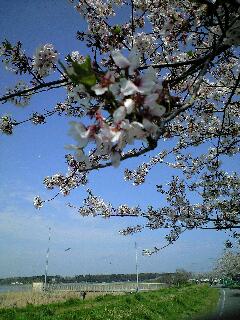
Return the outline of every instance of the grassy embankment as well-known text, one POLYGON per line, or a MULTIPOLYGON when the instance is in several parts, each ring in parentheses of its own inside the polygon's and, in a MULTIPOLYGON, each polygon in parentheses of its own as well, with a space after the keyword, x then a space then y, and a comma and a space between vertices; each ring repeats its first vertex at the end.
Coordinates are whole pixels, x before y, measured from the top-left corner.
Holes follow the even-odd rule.
MULTIPOLYGON (((49 304, 63 302, 70 299, 79 299, 80 295, 79 292, 69 291, 59 291, 46 293, 42 292, 35 292, 30 290, 23 292, 14 292, 0 293, 0 309, 5 308, 10 308, 14 307, 21 308, 26 306, 30 304, 37 305, 49 304)), ((91 299, 97 297, 95 296, 103 295, 103 293, 97 293, 92 292, 87 294, 87 299, 91 299)))
POLYGON ((0 310, 0 319, 3 320, 94 320, 146 320, 156 320, 160 319, 169 320, 192 319, 194 315, 206 314, 212 310, 216 305, 219 297, 219 293, 217 289, 206 286, 190 286, 179 288, 166 288, 152 292, 146 292, 114 296, 112 295, 100 296, 83 301, 76 299, 71 299, 65 302, 39 306, 29 305, 23 308, 10 308, 0 310))

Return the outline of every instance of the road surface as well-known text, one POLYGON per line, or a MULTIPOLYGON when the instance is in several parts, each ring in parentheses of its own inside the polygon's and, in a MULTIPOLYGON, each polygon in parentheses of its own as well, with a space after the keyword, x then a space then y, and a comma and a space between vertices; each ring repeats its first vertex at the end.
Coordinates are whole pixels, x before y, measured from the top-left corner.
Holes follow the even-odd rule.
POLYGON ((200 319, 205 320, 240 320, 240 290, 238 289, 220 288, 221 292, 221 294, 216 311, 211 315, 207 317, 200 319))
POLYGON ((223 319, 228 318, 226 319, 240 320, 240 290, 238 289, 221 288, 221 296, 218 307, 218 313, 219 319, 223 319))

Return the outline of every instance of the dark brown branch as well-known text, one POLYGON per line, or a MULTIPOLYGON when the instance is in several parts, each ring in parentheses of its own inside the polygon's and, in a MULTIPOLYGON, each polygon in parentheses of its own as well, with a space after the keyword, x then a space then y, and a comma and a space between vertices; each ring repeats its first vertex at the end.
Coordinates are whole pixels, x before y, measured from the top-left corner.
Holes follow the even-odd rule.
MULTIPOLYGON (((108 27, 109 31, 113 30, 112 29, 111 25, 110 25, 100 16, 99 15, 93 7, 92 9, 92 6, 88 4, 89 3, 85 0, 82 1, 87 5, 89 9, 93 11, 96 16, 108 27)), ((128 48, 126 49, 130 50, 128 46, 122 41, 121 42, 125 48, 128 48)))
POLYGON ((226 111, 231 102, 232 99, 240 83, 240 72, 233 88, 229 97, 224 107, 223 113, 222 124, 221 122, 221 127, 218 139, 217 148, 217 158, 218 158, 220 143, 220 141, 223 129, 224 128, 224 124, 226 116, 226 111))
POLYGON ((132 48, 133 46, 134 31, 135 28, 134 27, 134 5, 133 0, 131 0, 131 25, 132 31, 131 29, 132 33, 132 48))
POLYGON ((229 49, 229 46, 225 45, 222 45, 221 43, 223 39, 222 38, 218 41, 222 40, 221 41, 218 46, 205 56, 203 57, 201 62, 193 65, 185 72, 180 76, 179 77, 167 80, 165 81, 170 84, 175 85, 184 80, 189 76, 195 73, 200 69, 201 69, 201 65, 207 61, 211 61, 217 56, 228 49, 229 49))
POLYGON ((165 68, 173 68, 187 65, 198 64, 204 62, 206 60, 206 56, 195 59, 191 59, 186 61, 182 61, 170 63, 166 63, 154 64, 142 66, 137 69, 139 70, 143 70, 148 68, 151 67, 158 69, 165 68))
MULTIPOLYGON (((155 149, 157 147, 157 143, 158 139, 154 140, 149 144, 148 147, 140 149, 139 148, 137 152, 129 152, 125 154, 121 157, 120 161, 124 161, 124 160, 137 157, 143 155, 148 152, 155 149)), ((78 172, 83 172, 95 170, 105 168, 111 166, 112 166, 112 162, 106 162, 108 163, 99 164, 95 166, 89 167, 91 168, 86 168, 78 170, 78 172)))
MULTIPOLYGON (((14 122, 13 125, 15 126, 20 125, 27 122, 32 121, 34 118, 35 117, 31 117, 29 118, 19 122, 14 122)), ((56 110, 51 110, 53 111, 48 111, 43 114, 40 115, 44 117, 44 118, 49 117, 53 115, 58 111, 56 110)))
POLYGON ((239 226, 235 226, 219 227, 198 227, 199 229, 208 230, 227 230, 236 229, 240 229, 240 224, 239 226))
POLYGON ((168 242, 167 244, 159 248, 157 248, 158 250, 159 251, 164 249, 169 246, 173 244, 173 243, 174 242, 179 239, 179 237, 188 229, 185 229, 181 231, 176 238, 173 242, 172 242, 168 242))
POLYGON ((15 93, 10 94, 3 96, 0 98, 0 102, 5 102, 8 100, 17 96, 22 96, 27 95, 32 92, 37 91, 43 88, 49 87, 50 88, 53 86, 60 84, 65 84, 69 81, 65 79, 59 79, 61 80, 56 80, 51 82, 39 84, 40 85, 31 88, 15 92, 15 93))

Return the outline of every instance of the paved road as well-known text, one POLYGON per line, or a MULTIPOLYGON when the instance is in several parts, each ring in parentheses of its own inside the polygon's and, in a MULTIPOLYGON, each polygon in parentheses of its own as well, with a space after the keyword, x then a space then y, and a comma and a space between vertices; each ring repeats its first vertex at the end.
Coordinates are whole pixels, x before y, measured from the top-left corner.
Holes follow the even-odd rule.
MULTIPOLYGON (((240 290, 238 289, 221 288, 221 294, 217 308, 217 309, 212 316, 207 317, 206 320, 240 320, 240 290)), ((205 320, 205 318, 202 319, 205 320)))
POLYGON ((226 319, 240 320, 240 290, 238 289, 221 288, 221 296, 218 307, 218 313, 219 319, 223 319, 228 318, 226 319))

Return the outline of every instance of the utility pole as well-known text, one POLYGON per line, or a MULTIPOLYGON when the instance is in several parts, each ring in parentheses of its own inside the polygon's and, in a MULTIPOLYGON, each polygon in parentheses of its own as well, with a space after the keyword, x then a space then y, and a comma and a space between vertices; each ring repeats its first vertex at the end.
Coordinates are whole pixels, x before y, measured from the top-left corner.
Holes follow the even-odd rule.
POLYGON ((135 241, 135 245, 136 259, 136 280, 137 286, 136 290, 138 293, 139 289, 139 283, 138 268, 138 253, 137 248, 137 244, 135 241))
POLYGON ((49 256, 50 248, 51 232, 51 227, 49 227, 49 232, 48 243, 48 247, 46 253, 45 269, 45 277, 44 286, 44 290, 48 289, 47 288, 47 280, 48 264, 49 256))

